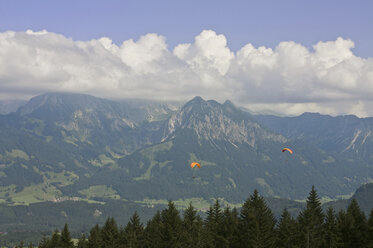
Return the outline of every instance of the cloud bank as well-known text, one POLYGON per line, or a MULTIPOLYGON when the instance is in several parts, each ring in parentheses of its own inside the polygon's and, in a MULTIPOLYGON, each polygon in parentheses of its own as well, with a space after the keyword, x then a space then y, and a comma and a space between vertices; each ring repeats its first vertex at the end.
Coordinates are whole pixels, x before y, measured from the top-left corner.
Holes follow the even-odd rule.
POLYGON ((222 101, 229 99, 238 105, 257 111, 269 110, 289 115, 296 115, 305 112, 317 112, 334 115, 341 114, 354 114, 362 117, 373 116, 373 58, 364 59, 353 54, 354 42, 348 39, 338 38, 334 41, 319 42, 310 49, 292 41, 281 42, 275 48, 255 47, 249 43, 236 52, 231 51, 227 45, 226 37, 211 30, 205 30, 196 36, 193 43, 179 44, 172 50, 168 48, 165 37, 153 33, 142 36, 137 40, 126 40, 120 45, 115 45, 109 37, 86 41, 76 41, 62 35, 46 31, 34 32, 30 30, 24 32, 15 32, 11 31, 0 33, 0 98, 5 100, 29 98, 35 95, 51 91, 85 93, 107 98, 140 98, 160 100, 188 100, 197 95, 207 99, 222 101))

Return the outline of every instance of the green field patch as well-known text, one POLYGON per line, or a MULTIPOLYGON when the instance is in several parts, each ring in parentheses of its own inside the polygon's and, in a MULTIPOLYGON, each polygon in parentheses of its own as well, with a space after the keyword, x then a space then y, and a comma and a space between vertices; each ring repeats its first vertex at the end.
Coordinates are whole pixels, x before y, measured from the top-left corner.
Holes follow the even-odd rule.
POLYGON ((61 195, 61 193, 57 188, 52 185, 48 184, 40 184, 36 185, 32 185, 24 188, 21 192, 16 192, 18 193, 13 192, 10 194, 13 205, 28 205, 32 203, 34 203, 46 201, 53 201, 57 197, 61 195))
POLYGON ((336 199, 350 199, 354 194, 354 192, 349 193, 351 194, 342 195, 338 195, 337 194, 336 199))
POLYGON ((231 183, 234 189, 235 187, 236 189, 236 184, 234 180, 232 178, 228 178, 228 179, 231 183))
POLYGON ((68 137, 64 137, 64 142, 75 145, 75 146, 79 146, 75 143, 79 140, 72 136, 66 136, 68 137))
POLYGON ((321 161, 324 163, 334 163, 335 161, 335 159, 331 156, 329 156, 325 159, 321 161))
MULTIPOLYGON (((175 200, 172 201, 177 209, 180 210, 184 210, 189 207, 190 202, 194 208, 198 211, 205 212, 214 204, 216 199, 212 198, 208 200, 201 198, 196 197, 192 198, 188 198, 175 200)), ((156 205, 168 205, 168 200, 160 199, 153 199, 145 198, 144 200, 140 201, 135 201, 135 202, 140 204, 143 206, 147 207, 152 208, 156 205)), ((218 198, 219 202, 222 207, 228 207, 232 208, 234 207, 238 208, 242 206, 242 203, 232 204, 222 198, 218 198)))
POLYGON ((115 165, 116 163, 113 159, 109 157, 104 154, 100 154, 102 155, 99 155, 98 159, 89 160, 89 163, 94 166, 97 167, 103 167, 109 165, 115 165))
POLYGON ((111 164, 115 164, 115 161, 112 159, 108 157, 104 154, 100 154, 102 155, 99 155, 99 158, 102 164, 104 165, 111 164))
POLYGON ((20 158, 25 160, 29 160, 30 159, 28 155, 24 151, 17 149, 13 149, 9 152, 6 152, 6 156, 13 158, 20 158))
POLYGON ((267 171, 265 173, 266 176, 271 177, 272 177, 272 174, 267 171))
POLYGON ((78 167, 82 168, 86 168, 86 166, 82 164, 82 163, 77 160, 74 159, 74 164, 78 167))
POLYGON ((61 133, 63 137, 64 142, 75 145, 75 146, 79 146, 75 143, 78 142, 78 138, 77 140, 74 136, 67 136, 66 132, 65 131, 61 131, 61 133))
MULTIPOLYGON (((145 173, 139 177, 133 179, 137 181, 142 180, 146 180, 150 179, 151 175, 151 171, 154 166, 159 165, 161 169, 171 161, 165 161, 158 163, 160 162, 155 161, 155 154, 158 152, 163 151, 170 150, 173 144, 171 140, 168 142, 162 143, 145 149, 141 152, 144 156, 150 160, 150 164, 145 173)), ((144 167, 143 161, 139 163, 140 168, 144 167)))
POLYGON ((147 157, 150 158, 154 157, 154 154, 161 151, 166 151, 171 149, 173 145, 172 141, 168 141, 168 142, 161 143, 150 147, 145 149, 141 151, 142 154, 147 157))
POLYGON ((26 122, 22 123, 26 126, 26 125, 29 126, 28 124, 32 124, 33 126, 33 128, 31 129, 21 128, 21 130, 30 131, 31 131, 39 135, 42 135, 42 133, 45 127, 45 125, 43 121, 38 119, 34 119, 28 118, 26 122))
POLYGON ((265 162, 269 162, 273 160, 267 155, 263 154, 262 156, 262 160, 265 162))
MULTIPOLYGON (((160 163, 158 163, 158 164, 160 168, 166 167, 165 166, 169 163, 173 161, 168 160, 160 163)), ((170 170, 170 167, 169 168, 170 170)))
POLYGON ((114 152, 113 152, 109 146, 105 146, 105 151, 109 153, 112 157, 116 159, 120 159, 121 158, 125 156, 123 155, 118 154, 114 152))
POLYGON ((212 162, 199 159, 198 159, 194 153, 189 153, 190 157, 189 162, 188 160, 188 164, 191 164, 193 162, 198 162, 201 166, 202 169, 205 166, 216 166, 216 163, 212 162))
POLYGON ((94 186, 90 186, 89 188, 81 190, 78 192, 84 195, 89 199, 94 197, 98 197, 114 199, 120 199, 120 197, 114 189, 105 185, 98 185, 94 186))
POLYGON ((87 161, 93 166, 98 167, 103 167, 104 165, 102 163, 101 164, 99 160, 91 160, 87 161))
POLYGON ((149 166, 144 174, 139 177, 135 177, 134 180, 137 181, 142 180, 146 180, 150 179, 151 175, 151 172, 152 168, 157 164, 153 161, 152 160, 150 165, 151 166, 149 166))
POLYGON ((58 186, 64 186, 69 185, 73 183, 79 179, 79 176, 74 173, 75 172, 67 171, 63 170, 62 172, 54 172, 50 171, 44 172, 45 171, 40 171, 37 167, 33 166, 33 170, 43 176, 43 183, 45 184, 56 183, 60 185, 58 186))
POLYGON ((40 172, 41 175, 43 175, 44 182, 45 184, 56 183, 60 186, 64 186, 72 184, 79 179, 79 176, 74 173, 75 172, 65 171, 66 170, 63 171, 58 173, 54 172, 40 172))

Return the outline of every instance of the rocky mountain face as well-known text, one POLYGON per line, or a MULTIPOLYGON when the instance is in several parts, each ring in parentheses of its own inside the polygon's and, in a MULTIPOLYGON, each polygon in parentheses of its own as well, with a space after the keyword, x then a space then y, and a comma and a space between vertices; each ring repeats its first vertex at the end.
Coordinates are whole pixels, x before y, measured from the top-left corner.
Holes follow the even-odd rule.
POLYGON ((351 193, 362 184, 372 180, 373 174, 368 154, 372 151, 369 119, 361 119, 354 117, 331 117, 314 114, 306 114, 294 118, 267 116, 254 116, 237 108, 229 100, 222 104, 212 100, 206 101, 198 96, 180 107, 178 103, 130 102, 117 102, 86 95, 68 94, 46 94, 32 99, 15 113, 0 116, 0 189, 0 197, 4 202, 21 204, 26 203, 23 196, 32 193, 28 201, 35 202, 72 197, 78 199, 104 201, 111 199, 121 199, 141 201, 145 199, 192 199, 196 197, 207 199, 220 197, 232 202, 240 202, 255 189, 266 196, 294 199, 304 199, 314 184, 322 197, 333 198, 351 193), (189 165, 193 161, 201 163, 201 169, 192 170, 189 165), (281 152, 284 147, 292 147, 294 154, 281 152))
POLYGON ((156 133, 160 127, 160 121, 169 116, 174 110, 167 108, 167 103, 159 104, 151 108, 145 104, 139 107, 127 102, 118 102, 94 97, 89 95, 75 94, 50 93, 32 98, 25 106, 19 108, 16 114, 29 121, 40 120, 50 127, 41 129, 42 134, 48 135, 49 129, 59 129, 59 139, 65 142, 69 142, 80 147, 94 147, 100 152, 104 151, 103 148, 122 155, 130 154, 137 149, 150 144, 159 142, 159 138, 156 133))
POLYGON ((225 140, 229 142, 233 145, 245 143, 253 147, 255 147, 257 139, 272 140, 278 142, 286 142, 286 138, 263 129, 249 114, 242 111, 237 108, 229 101, 227 101, 222 105, 213 100, 205 101, 200 97, 196 97, 181 108, 181 110, 171 116, 167 122, 164 130, 163 139, 164 140, 172 136, 177 130, 184 129, 193 129, 199 140, 208 140, 212 142, 215 140, 225 140))

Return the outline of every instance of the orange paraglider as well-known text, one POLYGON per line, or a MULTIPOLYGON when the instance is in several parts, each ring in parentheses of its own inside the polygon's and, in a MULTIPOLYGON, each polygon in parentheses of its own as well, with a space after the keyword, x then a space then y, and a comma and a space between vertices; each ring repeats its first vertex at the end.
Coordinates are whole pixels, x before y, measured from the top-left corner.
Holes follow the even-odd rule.
POLYGON ((201 168, 200 164, 196 162, 192 162, 190 165, 190 166, 192 169, 196 166, 199 168, 201 168))
POLYGON ((201 168, 200 164, 196 162, 192 162, 190 165, 191 169, 193 170, 193 174, 192 178, 195 179, 195 169, 194 168, 196 167, 201 168))
POLYGON ((287 151, 291 154, 293 154, 293 151, 289 148, 283 148, 282 151, 283 152, 287 151))

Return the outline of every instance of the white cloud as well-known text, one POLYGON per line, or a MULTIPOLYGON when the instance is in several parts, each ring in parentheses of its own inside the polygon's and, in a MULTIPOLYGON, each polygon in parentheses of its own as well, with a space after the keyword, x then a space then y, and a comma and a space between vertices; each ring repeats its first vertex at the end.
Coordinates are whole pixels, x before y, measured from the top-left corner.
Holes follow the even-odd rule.
POLYGON ((136 40, 127 40, 118 46, 108 37, 87 41, 75 41, 70 38, 43 30, 38 32, 29 30, 25 32, 0 32, 0 98, 5 99, 30 97, 44 92, 55 91, 83 92, 103 97, 128 98, 144 98, 168 100, 187 100, 198 94, 207 99, 225 100, 230 99, 238 105, 242 105, 257 111, 268 109, 286 114, 299 114, 306 111, 334 114, 352 113, 361 116, 373 116, 373 58, 366 59, 355 56, 352 50, 355 44, 351 40, 338 38, 334 41, 320 42, 313 46, 312 50, 292 41, 281 42, 275 48, 255 47, 249 43, 234 54, 228 47, 226 37, 211 30, 205 30, 196 36, 193 43, 177 45, 171 52, 167 46, 166 38, 157 34, 147 34, 136 40))
POLYGON ((234 58, 234 54, 231 52, 227 46, 227 41, 224 35, 217 35, 214 31, 210 30, 204 30, 195 39, 195 44, 181 44, 175 47, 174 54, 179 58, 187 63, 191 68, 199 73, 205 73, 211 70, 215 70, 222 75, 225 75, 230 65, 231 60, 234 58))

